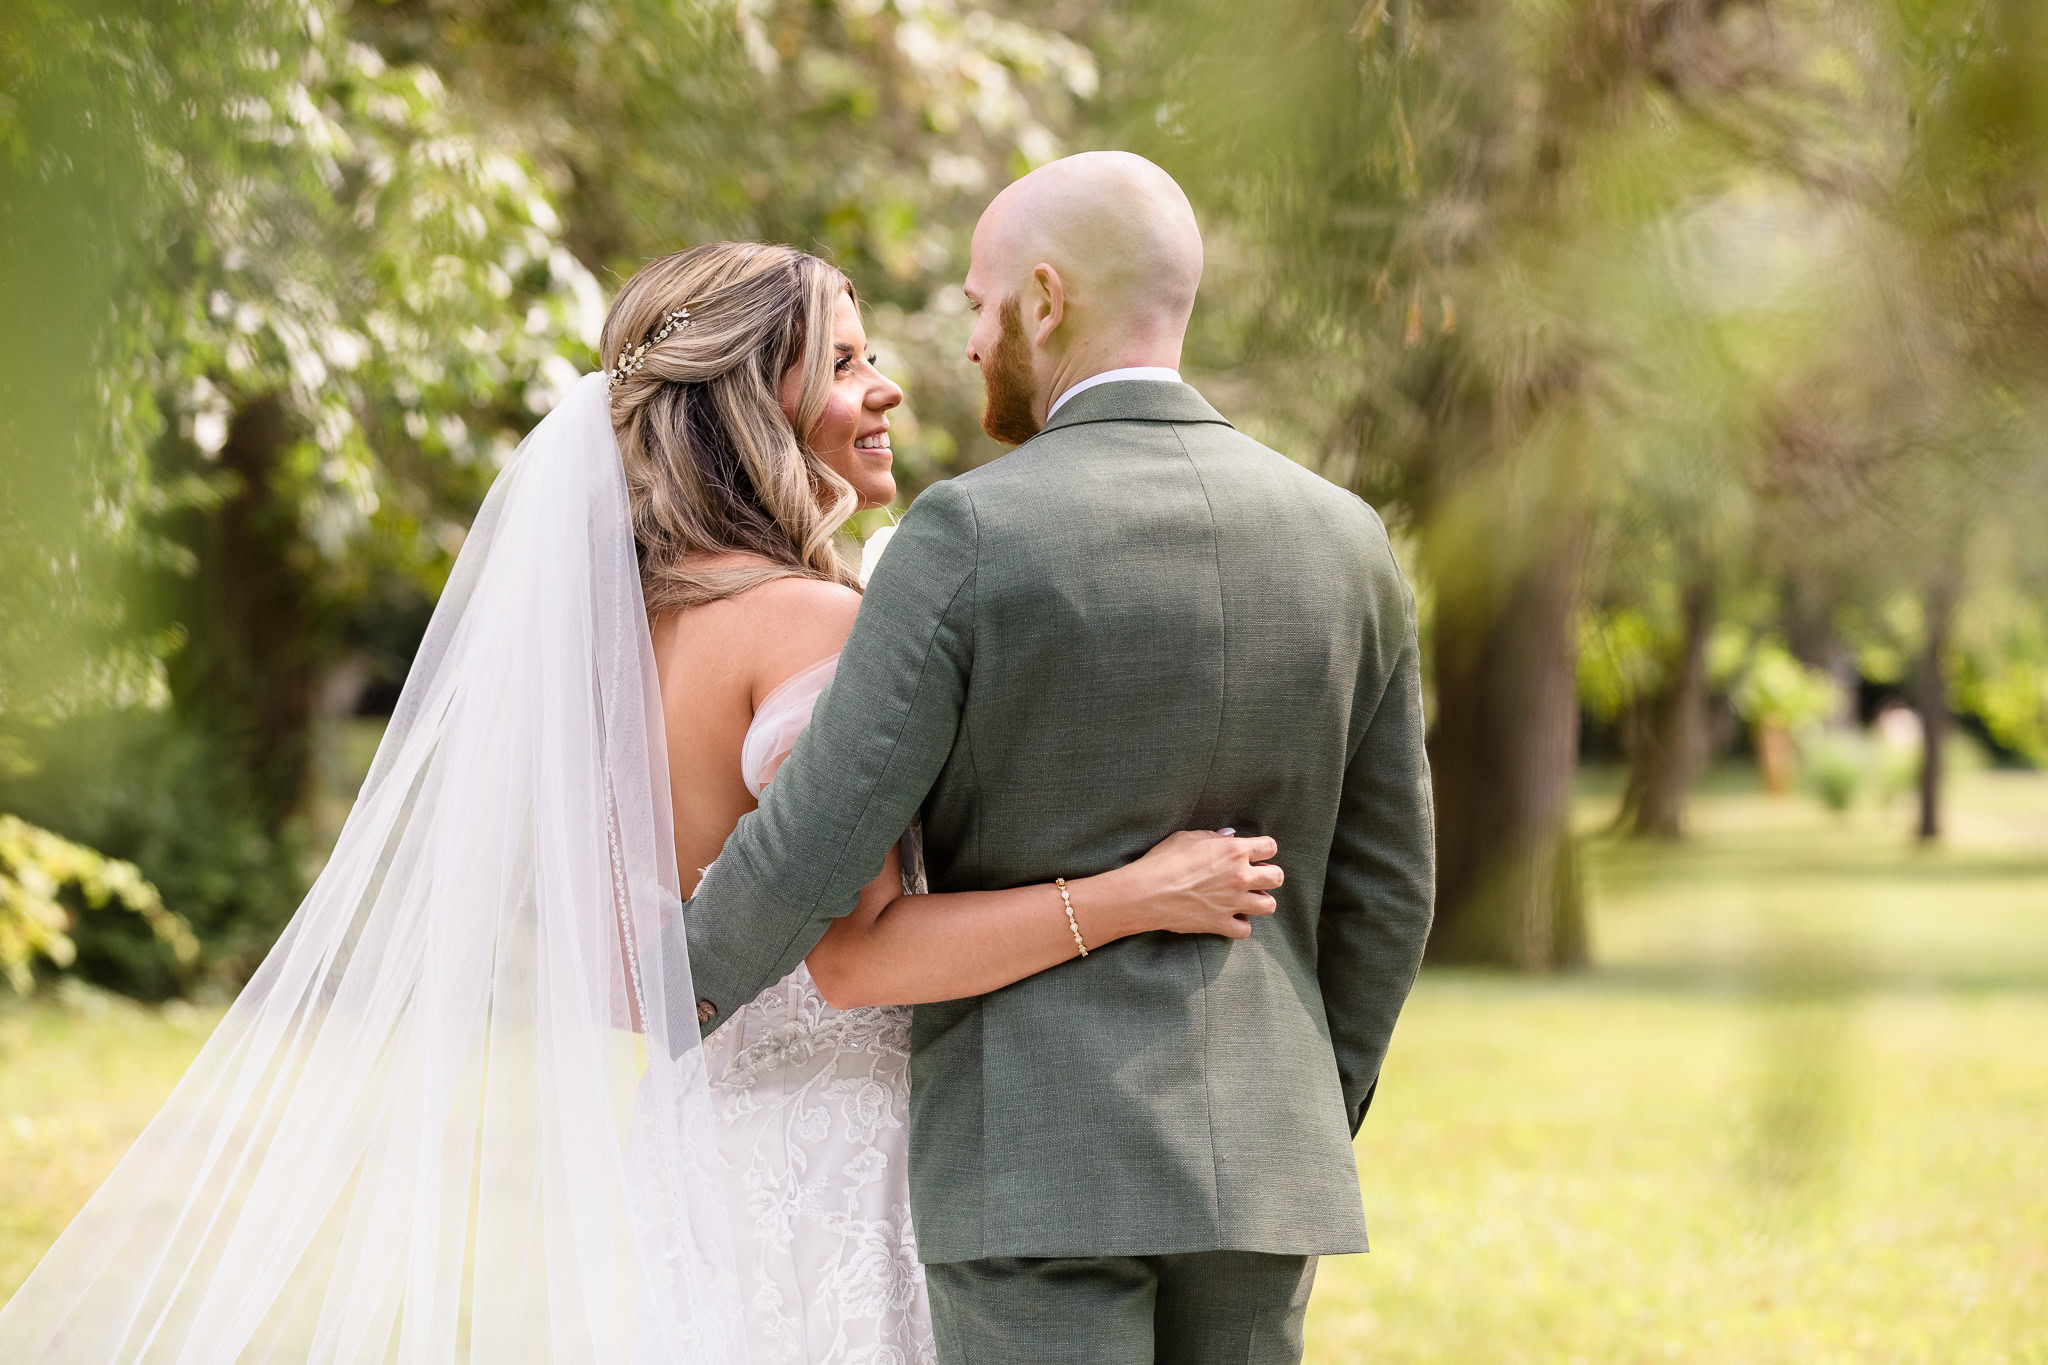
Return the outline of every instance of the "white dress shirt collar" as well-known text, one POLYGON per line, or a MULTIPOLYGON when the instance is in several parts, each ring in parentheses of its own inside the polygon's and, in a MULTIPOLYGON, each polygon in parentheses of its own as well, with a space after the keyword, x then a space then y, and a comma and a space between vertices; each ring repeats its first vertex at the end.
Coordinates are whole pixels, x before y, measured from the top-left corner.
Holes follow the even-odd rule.
POLYGON ((1062 405, 1084 390, 1105 383, 1130 380, 1176 383, 1184 382, 1176 369, 1161 367, 1126 367, 1101 372, 1078 381, 1052 402, 1047 415, 1048 422, 1062 405))

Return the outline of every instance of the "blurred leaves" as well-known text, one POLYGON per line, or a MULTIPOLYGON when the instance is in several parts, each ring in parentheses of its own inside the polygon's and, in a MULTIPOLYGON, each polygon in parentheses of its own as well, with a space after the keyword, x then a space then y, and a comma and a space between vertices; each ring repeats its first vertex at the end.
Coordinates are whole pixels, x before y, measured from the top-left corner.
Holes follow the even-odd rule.
MULTIPOLYGON (((861 284, 884 365, 909 379, 916 407, 899 417, 897 447, 906 492, 987 449, 978 433, 979 377, 959 356, 967 325, 956 288, 974 215, 994 184, 1059 151, 1056 131, 1096 89, 1094 56, 1018 4, 644 0, 616 6, 507 0, 185 0, 28 0, 0 17, 0 287, 10 321, 0 353, 0 804, 142 861, 193 921, 215 964, 249 967, 298 894, 307 797, 330 729, 369 686, 394 687, 477 503, 513 444, 577 374, 590 367, 607 289, 651 256, 720 235, 785 239, 835 256, 861 284)), ((151 944, 96 929, 78 959, 98 980, 144 995, 179 989, 187 976, 151 944)))
MULTIPOLYGON (((105 714, 151 707, 176 713, 146 744, 198 742, 219 799, 163 812, 206 844, 228 838, 253 796, 264 856, 293 895, 297 857, 288 829, 309 710, 290 699, 309 688, 351 605, 399 580, 434 589, 498 460, 578 368, 567 356, 589 346, 603 304, 591 277, 559 242, 560 219, 530 167, 457 120, 433 71, 391 63, 347 35, 340 10, 322 0, 147 5, 115 0, 33 0, 0 18, 7 162, 0 169, 0 287, 10 324, 0 342, 0 581, 0 802, 58 813, 80 794, 36 782, 36 768, 68 762, 105 714), (237 598, 284 610, 222 610, 237 598), (228 552, 254 543, 275 548, 269 557, 228 552)), ((179 902, 203 921, 280 879, 259 873, 217 901, 179 902)), ((153 746, 116 758, 106 778, 118 784, 162 765, 153 746)), ((131 828, 110 847, 124 853, 164 844, 146 828, 131 828)), ((151 975, 177 967, 145 944, 127 947, 151 975)), ((189 890, 185 868, 158 865, 155 875, 189 890)))
POLYGON ((1119 129, 1189 185, 1213 247, 1191 362, 1255 431, 1369 498, 1410 537, 1428 590, 1444 930, 1478 906, 1480 959, 1526 965, 1549 917, 1569 936, 1571 877, 1541 871, 1543 845, 1567 839, 1565 787, 1578 751, 1573 699, 1621 738, 1632 769, 1623 808, 1653 811, 1636 829, 1671 835, 1714 707, 1732 706, 1764 731, 1760 747, 1789 755, 1785 727, 1845 717, 1857 655, 1890 654, 1890 677, 1945 714, 1934 677, 2011 749, 2029 753, 2042 711, 2026 611, 2048 584, 2025 532, 2048 512, 2048 462, 2042 459, 2048 139, 2048 12, 2026 0, 1581 0, 1539 6, 1444 0, 1290 0, 1278 5, 1135 3, 1104 78, 1119 129), (1858 628, 1900 602, 1939 607, 1937 629, 1910 643, 1858 628))
MULTIPOLYGON (((591 356, 605 292, 654 255, 717 236, 781 239, 831 255, 858 282, 882 364, 908 388, 895 440, 904 492, 990 457, 959 287, 972 222, 1003 181, 1076 145, 1131 145, 1166 164, 1196 199, 1210 261, 1185 364, 1234 420, 1374 501, 1392 523, 1424 604, 1449 925, 1467 894, 1500 920, 1481 956, 1533 966, 1577 953, 1568 795, 1581 711, 1624 742, 1643 832, 1673 833, 1712 708, 1789 753, 1788 729, 1847 719, 1857 683, 1955 702, 2008 754, 2048 758, 2048 470, 2040 434, 2048 407, 2048 12, 2029 0, 1273 0, 1133 0, 1107 8, 1059 0, 184 0, 19 0, 0 16, 0 297, 15 325, 0 340, 0 802, 143 861, 215 950, 241 962, 289 901, 315 731, 397 676, 479 496, 512 443, 591 356), (180 796, 157 805, 119 790, 139 774, 180 796), (93 790, 62 791, 52 756, 93 790)), ((108 977, 165 989, 167 968, 130 943, 106 958, 108 977)))
POLYGON ((237 490, 214 462, 237 412, 262 399, 281 403, 292 449, 276 468, 276 492, 334 592, 357 591, 379 561, 432 576, 451 556, 449 539, 514 435, 574 372, 561 358, 572 339, 588 342, 603 304, 588 274, 556 243, 554 210, 525 165, 452 124, 433 72, 391 65, 345 35, 333 9, 320 3, 136 5, 37 1, 11 11, 0 44, 7 88, 4 281, 8 317, 48 320, 48 328, 9 327, 0 355, 9 556, 0 719, 11 725, 82 707, 165 701, 160 659, 180 643, 177 625, 124 633, 120 569, 191 570, 192 550, 161 530, 169 513, 212 510, 237 490))
POLYGON ((61 969, 70 965, 77 951, 69 932, 75 915, 60 899, 65 887, 74 888, 89 909, 98 910, 114 903, 138 916, 178 962, 190 963, 200 949, 188 923, 165 908, 158 893, 131 863, 114 860, 6 814, 0 814, 0 969, 16 992, 27 992, 32 982, 32 965, 40 958, 61 969))
POLYGON ((979 431, 980 379, 962 355, 969 325, 960 291, 969 232, 985 201, 1011 176, 1053 157, 1098 83, 1097 57, 1027 3, 969 4, 954 0, 649 0, 624 5, 530 4, 512 0, 400 0, 350 11, 362 34, 394 59, 426 63, 447 76, 458 101, 536 164, 559 195, 569 246, 613 288, 651 257, 708 239, 755 238, 788 242, 830 257, 854 278, 869 308, 868 329, 886 370, 903 381, 909 396, 894 438, 906 495, 933 479, 996 453, 979 431))
POLYGON ((1839 686, 1829 674, 1800 663, 1779 641, 1765 639, 1750 650, 1730 689, 1731 701, 1738 715, 1755 724, 1773 726, 1796 732, 1822 724, 1841 713, 1842 701, 1839 686))

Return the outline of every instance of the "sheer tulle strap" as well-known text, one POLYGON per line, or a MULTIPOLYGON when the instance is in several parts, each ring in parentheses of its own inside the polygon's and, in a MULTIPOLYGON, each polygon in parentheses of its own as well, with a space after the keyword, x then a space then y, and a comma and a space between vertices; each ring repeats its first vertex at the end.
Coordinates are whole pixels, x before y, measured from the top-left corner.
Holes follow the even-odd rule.
POLYGON ((750 792, 758 799, 794 745, 836 672, 840 655, 834 654, 796 673, 772 690, 757 709, 743 742, 741 761, 742 778, 750 792))

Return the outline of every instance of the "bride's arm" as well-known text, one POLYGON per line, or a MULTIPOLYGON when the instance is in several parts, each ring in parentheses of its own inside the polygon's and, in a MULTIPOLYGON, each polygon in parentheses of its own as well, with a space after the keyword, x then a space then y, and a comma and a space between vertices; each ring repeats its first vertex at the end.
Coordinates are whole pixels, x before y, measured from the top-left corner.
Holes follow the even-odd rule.
MULTIPOLYGON (((896 853, 890 853, 882 873, 864 892, 857 910, 833 923, 805 960, 821 993, 834 1007, 926 1003, 984 994, 1080 956, 1059 892, 1051 882, 999 891, 903 895, 896 853)), ((1076 926, 1090 951, 1131 934, 1159 930, 1240 938, 1251 934, 1250 916, 1274 913, 1272 891, 1283 883, 1275 842, 1267 837, 1239 838, 1204 831, 1175 833, 1131 865, 1067 882, 1076 926)))

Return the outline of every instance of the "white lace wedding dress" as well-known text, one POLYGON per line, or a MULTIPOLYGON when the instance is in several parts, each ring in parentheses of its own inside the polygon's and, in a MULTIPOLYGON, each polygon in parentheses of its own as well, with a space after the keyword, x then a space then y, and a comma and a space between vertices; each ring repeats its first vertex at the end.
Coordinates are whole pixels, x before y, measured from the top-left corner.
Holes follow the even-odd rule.
MULTIPOLYGON (((923 1275, 913 1237, 907 1180, 910 1014, 908 1006, 835 1010, 820 994, 801 964, 712 1033, 705 1045, 742 1283, 742 1307, 753 1360, 798 1365, 925 1365, 936 1360, 923 1275)), ((836 655, 789 679, 764 700, 747 735, 742 756, 743 777, 757 798, 792 747, 836 668, 836 655)), ((924 889, 913 839, 904 860, 905 890, 924 889)))

